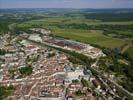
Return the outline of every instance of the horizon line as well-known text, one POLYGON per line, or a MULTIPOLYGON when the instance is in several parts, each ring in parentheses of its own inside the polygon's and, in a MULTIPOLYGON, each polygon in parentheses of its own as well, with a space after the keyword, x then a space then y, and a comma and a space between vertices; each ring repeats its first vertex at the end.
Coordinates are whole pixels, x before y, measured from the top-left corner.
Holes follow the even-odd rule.
POLYGON ((133 9, 133 8, 117 8, 113 7, 115 8, 0 8, 1 9, 133 9))

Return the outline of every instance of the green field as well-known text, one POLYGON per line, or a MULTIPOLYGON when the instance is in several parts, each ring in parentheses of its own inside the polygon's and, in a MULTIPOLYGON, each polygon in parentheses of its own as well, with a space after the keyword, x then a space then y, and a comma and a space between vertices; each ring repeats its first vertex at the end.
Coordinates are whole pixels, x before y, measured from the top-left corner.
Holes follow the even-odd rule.
POLYGON ((76 24, 84 23, 88 25, 103 25, 101 24, 110 25, 129 25, 133 24, 133 21, 125 21, 121 22, 123 21, 119 22, 121 21, 116 22, 118 21, 114 22, 103 22, 99 20, 90 20, 84 19, 74 18, 76 19, 72 18, 44 18, 46 19, 34 20, 26 22, 25 23, 20 25, 21 26, 26 25, 30 25, 39 24, 37 25, 41 24, 45 25, 57 23, 66 23, 64 24, 78 23, 76 24))
POLYGON ((91 31, 87 30, 86 30, 70 29, 72 30, 68 29, 70 30, 60 29, 58 30, 56 30, 54 34, 57 36, 66 38, 71 39, 72 39, 82 42, 88 43, 95 44, 105 47, 112 48, 119 47, 124 44, 125 44, 125 41, 119 39, 115 39, 110 37, 108 37, 102 34, 102 31, 94 30, 89 30, 91 31))
MULTIPOLYGON (((39 26, 39 25, 45 28, 47 28, 51 30, 52 30, 53 34, 56 36, 62 37, 64 38, 71 39, 87 43, 96 44, 100 46, 111 48, 113 48, 120 47, 126 43, 130 42, 128 41, 130 40, 126 40, 110 37, 112 36, 106 36, 102 34, 104 32, 101 30, 91 30, 81 29, 61 28, 56 26, 55 24, 61 23, 64 24, 69 24, 67 23, 71 24, 76 23, 80 24, 81 23, 85 23, 89 25, 99 25, 103 24, 108 25, 128 25, 133 24, 133 21, 127 22, 129 21, 125 22, 103 22, 96 20, 89 20, 81 19, 65 18, 45 18, 47 19, 34 20, 30 21, 20 24, 18 24, 18 27, 23 28, 28 28, 36 26, 34 25, 39 26)), ((123 33, 121 34, 125 34, 127 33, 123 33)), ((131 32, 130 33, 131 35, 131 32)))
POLYGON ((132 58, 133 58, 133 46, 131 46, 127 49, 126 53, 132 58))

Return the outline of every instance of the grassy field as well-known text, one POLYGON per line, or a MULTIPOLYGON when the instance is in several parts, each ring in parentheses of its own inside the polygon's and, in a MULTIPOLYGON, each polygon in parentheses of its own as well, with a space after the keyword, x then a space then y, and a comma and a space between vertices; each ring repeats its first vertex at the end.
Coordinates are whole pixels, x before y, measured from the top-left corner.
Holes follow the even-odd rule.
POLYGON ((56 36, 57 36, 61 37, 75 40, 87 43, 95 44, 106 47, 111 48, 120 47, 126 43, 130 42, 129 41, 116 38, 110 37, 111 36, 106 36, 101 33, 104 31, 96 30, 91 30, 75 29, 66 29, 60 28, 56 26, 55 26, 51 24, 60 23, 66 24, 75 23, 85 23, 89 25, 98 25, 102 24, 111 25, 128 25, 133 24, 133 21, 127 22, 129 21, 125 22, 102 22, 98 20, 89 20, 81 19, 65 18, 45 18, 47 19, 34 20, 30 21, 20 24, 18 24, 18 27, 25 28, 23 27, 27 28, 34 27, 34 25, 40 25, 51 30, 52 30, 53 34, 56 36))
POLYGON ((126 50, 128 51, 126 51, 128 55, 132 58, 133 58, 133 46, 131 46, 126 50))
POLYGON ((94 30, 89 30, 91 31, 87 30, 86 30, 70 29, 72 30, 68 29, 70 30, 61 29, 56 30, 54 33, 56 36, 67 38, 70 39, 78 40, 77 41, 88 43, 95 44, 105 47, 112 48, 123 46, 121 45, 125 44, 125 41, 119 39, 115 39, 110 37, 108 37, 102 34, 102 31, 94 30))

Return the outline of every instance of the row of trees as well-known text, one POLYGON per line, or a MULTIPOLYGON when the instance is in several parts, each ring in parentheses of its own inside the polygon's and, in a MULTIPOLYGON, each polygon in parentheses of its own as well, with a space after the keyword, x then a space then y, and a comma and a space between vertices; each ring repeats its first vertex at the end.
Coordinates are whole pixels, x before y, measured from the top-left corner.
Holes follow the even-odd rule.
POLYGON ((109 13, 105 12, 107 13, 102 12, 100 13, 86 13, 82 15, 84 15, 86 19, 92 19, 96 20, 109 21, 128 21, 133 20, 132 17, 133 19, 133 12, 120 13, 108 12, 109 13))
POLYGON ((82 62, 78 59, 74 57, 70 56, 68 56, 68 60, 74 64, 82 64, 82 62))
POLYGON ((48 24, 51 26, 56 26, 60 28, 75 29, 83 29, 98 30, 108 30, 106 29, 111 30, 122 30, 126 31, 129 30, 133 30, 133 24, 127 25, 114 25, 116 24, 112 25, 103 24, 97 25, 88 25, 84 23, 72 23, 68 24, 64 23, 55 23, 53 24, 48 24))
POLYGON ((76 60, 79 60, 83 63, 88 64, 86 65, 91 66, 91 64, 95 62, 95 59, 92 59, 82 54, 77 53, 74 51, 65 50, 60 48, 56 48, 56 49, 61 51, 74 57, 78 59, 76 60))

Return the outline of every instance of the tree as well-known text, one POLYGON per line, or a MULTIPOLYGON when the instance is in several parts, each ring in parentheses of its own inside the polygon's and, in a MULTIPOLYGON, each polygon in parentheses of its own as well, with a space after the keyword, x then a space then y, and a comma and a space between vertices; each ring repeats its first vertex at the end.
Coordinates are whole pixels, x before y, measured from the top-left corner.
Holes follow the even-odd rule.
POLYGON ((0 50, 0 55, 3 55, 7 52, 5 50, 1 49, 0 50))
POLYGON ((22 76, 32 75, 31 74, 33 69, 31 68, 33 67, 23 67, 19 69, 20 72, 22 76))
POLYGON ((78 96, 81 96, 82 94, 81 90, 79 90, 74 93, 78 96))
POLYGON ((83 87, 89 87, 89 84, 87 80, 83 78, 82 77, 81 82, 83 85, 83 87))
POLYGON ((76 79, 77 80, 72 80, 72 83, 78 83, 80 81, 76 79))

